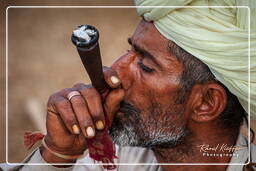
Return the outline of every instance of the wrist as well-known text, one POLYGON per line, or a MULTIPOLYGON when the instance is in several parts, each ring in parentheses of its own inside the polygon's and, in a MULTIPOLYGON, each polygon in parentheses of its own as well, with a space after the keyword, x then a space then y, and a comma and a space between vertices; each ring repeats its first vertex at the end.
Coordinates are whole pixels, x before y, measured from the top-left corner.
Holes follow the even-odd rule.
MULTIPOLYGON (((48 145, 45 141, 45 136, 42 140, 42 146, 40 148, 40 152, 44 160, 48 163, 54 163, 52 164, 61 163, 76 163, 76 160, 82 156, 84 154, 74 155, 76 154, 71 155, 63 154, 64 151, 61 152, 57 151, 48 145)), ((71 165, 54 165, 57 167, 68 167, 71 165)))
POLYGON ((46 148, 43 146, 42 146, 38 149, 40 149, 40 152, 44 160, 48 163, 70 163, 70 165, 53 165, 56 167, 70 167, 71 164, 72 166, 72 163, 76 163, 76 159, 66 159, 59 157, 55 155, 46 148))

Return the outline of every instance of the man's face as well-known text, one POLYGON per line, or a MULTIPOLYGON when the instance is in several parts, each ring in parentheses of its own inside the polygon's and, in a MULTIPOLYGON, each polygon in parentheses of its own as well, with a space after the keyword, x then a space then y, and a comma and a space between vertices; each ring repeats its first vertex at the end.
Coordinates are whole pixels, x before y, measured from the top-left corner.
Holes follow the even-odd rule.
POLYGON ((175 101, 178 95, 180 79, 183 69, 182 65, 170 52, 168 45, 169 41, 160 34, 152 23, 142 20, 133 35, 129 40, 131 47, 129 51, 118 59, 111 67, 116 70, 122 82, 122 86, 125 91, 125 98, 113 122, 110 133, 115 143, 123 145, 150 147, 169 147, 174 146, 186 135, 185 120, 185 116, 184 112, 185 108, 185 104, 176 104, 175 101))

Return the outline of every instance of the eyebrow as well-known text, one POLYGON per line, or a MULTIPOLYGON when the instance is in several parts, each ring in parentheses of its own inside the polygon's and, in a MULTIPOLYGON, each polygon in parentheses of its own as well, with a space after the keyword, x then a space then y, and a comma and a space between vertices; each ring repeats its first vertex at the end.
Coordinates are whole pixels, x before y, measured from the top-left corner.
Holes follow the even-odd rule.
POLYGON ((152 54, 141 47, 134 43, 133 43, 131 38, 128 38, 128 43, 134 48, 136 52, 141 53, 139 54, 143 55, 143 57, 150 59, 152 62, 160 68, 161 68, 161 66, 156 59, 152 54))

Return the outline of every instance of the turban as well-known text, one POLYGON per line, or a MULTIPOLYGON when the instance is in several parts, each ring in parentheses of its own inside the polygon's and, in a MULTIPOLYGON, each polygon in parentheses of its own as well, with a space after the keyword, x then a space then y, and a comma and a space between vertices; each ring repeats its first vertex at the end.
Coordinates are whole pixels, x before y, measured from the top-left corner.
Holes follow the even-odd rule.
POLYGON ((174 42, 179 46, 206 64, 217 79, 227 87, 229 91, 236 95, 239 101, 247 113, 249 112, 248 104, 250 104, 250 110, 251 118, 256 119, 256 19, 256 0, 135 0, 136 6, 139 6, 136 11, 148 21, 152 21, 159 32, 166 38, 174 42), (198 6, 207 6, 207 8, 199 8, 198 6), (250 49, 249 46, 249 37, 250 39, 250 49), (249 79, 249 70, 250 72, 250 82, 249 79), (174 6, 169 8, 165 6, 174 6), (218 5, 219 8, 213 7, 218 5), (249 89, 250 91, 250 100, 249 97, 249 89), (189 6, 187 7, 179 7, 181 6, 189 6), (190 6, 197 6, 192 8, 190 6))

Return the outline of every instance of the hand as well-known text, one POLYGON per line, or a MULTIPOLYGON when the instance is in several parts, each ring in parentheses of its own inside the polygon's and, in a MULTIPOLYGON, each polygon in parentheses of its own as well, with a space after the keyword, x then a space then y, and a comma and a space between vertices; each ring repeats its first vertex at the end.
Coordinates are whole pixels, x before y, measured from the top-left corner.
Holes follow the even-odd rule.
MULTIPOLYGON (((90 85, 86 85, 81 83, 76 85, 71 88, 67 88, 56 93, 50 96, 47 106, 47 119, 46 123, 47 129, 47 134, 45 138, 46 144, 53 150, 65 155, 77 155, 82 154, 87 148, 86 139, 94 137, 97 132, 103 130, 106 123, 103 110, 107 115, 111 124, 113 119, 114 115, 119 109, 119 104, 123 99, 124 95, 124 91, 120 87, 121 82, 114 70, 106 67, 104 69, 104 74, 105 80, 110 87, 112 88, 106 97, 104 104, 102 104, 101 95, 90 85), (73 91, 79 91, 82 96, 75 96, 68 100, 67 95, 73 91)), ((42 155, 45 160, 50 163, 54 163, 75 162, 73 161, 64 160, 50 154, 47 150, 42 147, 42 155)))

